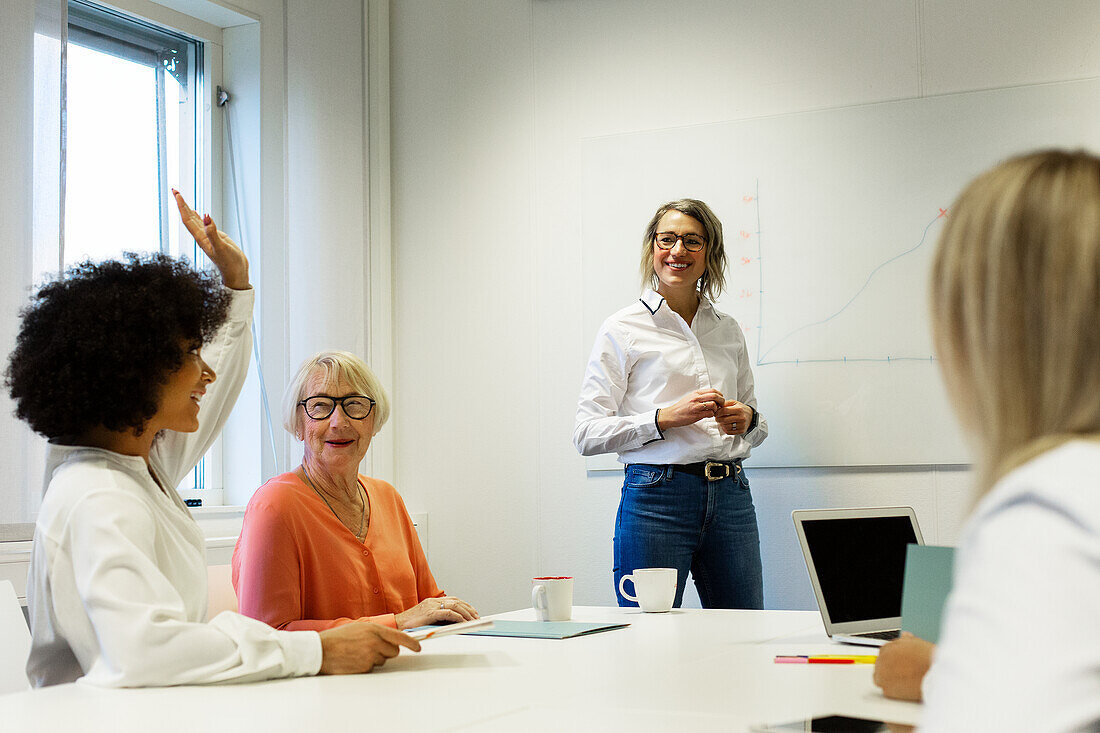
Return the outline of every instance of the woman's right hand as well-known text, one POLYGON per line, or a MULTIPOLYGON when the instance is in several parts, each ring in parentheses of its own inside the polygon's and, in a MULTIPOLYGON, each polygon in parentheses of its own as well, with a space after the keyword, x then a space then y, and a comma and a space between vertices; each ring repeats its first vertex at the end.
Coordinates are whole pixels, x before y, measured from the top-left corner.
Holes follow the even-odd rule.
POLYGON ((657 416, 657 425, 662 430, 673 427, 680 427, 690 425, 702 419, 715 416, 720 408, 724 407, 725 401, 723 395, 716 389, 710 388, 695 391, 689 394, 671 406, 659 410, 657 416))
POLYGON ((902 637, 881 646, 872 677, 874 684, 882 689, 885 697, 893 699, 916 701, 922 701, 922 682, 930 667, 935 649, 935 644, 919 638, 907 632, 903 632, 902 637))
POLYGON ((355 674, 369 672, 375 667, 384 664, 387 659, 397 656, 401 645, 413 651, 421 651, 419 642, 406 634, 388 627, 364 621, 356 621, 320 632, 323 657, 319 674, 333 675, 338 674, 355 674))

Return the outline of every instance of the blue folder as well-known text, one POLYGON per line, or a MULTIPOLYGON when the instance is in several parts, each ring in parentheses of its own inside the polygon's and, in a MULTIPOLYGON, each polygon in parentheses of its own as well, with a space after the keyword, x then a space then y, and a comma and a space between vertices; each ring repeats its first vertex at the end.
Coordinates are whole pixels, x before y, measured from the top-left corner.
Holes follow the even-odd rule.
POLYGON ((945 603, 952 586, 955 548, 910 544, 907 549, 902 598, 902 630, 910 632, 916 636, 934 643, 938 642, 945 603))
POLYGON ((555 639, 564 639, 622 628, 631 625, 627 623, 571 622, 552 622, 495 620, 492 627, 468 632, 465 635, 555 639))

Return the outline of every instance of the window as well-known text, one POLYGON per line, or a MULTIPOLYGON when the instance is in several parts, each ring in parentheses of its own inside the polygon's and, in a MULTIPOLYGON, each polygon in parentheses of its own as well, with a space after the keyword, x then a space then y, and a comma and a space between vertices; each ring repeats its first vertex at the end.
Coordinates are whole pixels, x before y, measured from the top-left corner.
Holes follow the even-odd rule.
MULTIPOLYGON (((202 267, 206 259, 180 224, 169 188, 178 188, 198 210, 206 209, 200 179, 204 137, 197 110, 203 91, 201 42, 80 0, 70 0, 68 7, 68 39, 65 61, 65 112, 63 232, 60 261, 66 267, 89 258, 98 260, 119 257, 124 251, 158 251, 175 256, 183 254, 202 267)), ((187 500, 212 503, 205 486, 219 484, 210 473, 215 457, 208 454, 178 488, 187 500)), ((221 451, 217 444, 210 453, 221 451)))
MULTIPOLYGON (((36 67, 57 66, 52 57, 60 57, 60 89, 51 94, 51 84, 40 85, 36 79, 36 117, 49 118, 52 106, 61 109, 58 124, 36 125, 36 178, 41 168, 58 171, 57 196, 46 196, 41 212, 36 200, 36 228, 46 230, 46 236, 35 235, 35 271, 52 273, 87 259, 101 260, 118 257, 128 251, 156 251, 188 258, 200 268, 210 264, 180 223, 170 188, 178 188, 198 211, 210 210, 210 172, 202 169, 211 149, 210 125, 204 121, 202 100, 206 97, 204 42, 83 0, 68 0, 64 42, 47 34, 36 34, 36 67), (49 150, 60 139, 60 155, 37 156, 38 149, 49 150)), ((177 489, 189 503, 201 498, 203 505, 222 504, 220 440, 177 489)))
POLYGON ((89 257, 99 260, 118 256, 125 250, 155 250, 174 255, 185 254, 193 259, 198 252, 178 223, 169 187, 179 188, 192 203, 202 209, 201 187, 196 186, 202 160, 199 153, 204 143, 196 101, 202 97, 202 43, 78 0, 69 1, 66 76, 63 265, 68 266, 89 257))
MULTIPOLYGON (((10 42, 0 43, 0 62, 11 74, 0 74, 0 85, 6 92, 3 119, 11 134, 3 156, 6 176, 0 182, 9 223, 1 240, 5 265, 0 271, 0 343, 14 344, 19 312, 36 284, 83 257, 106 258, 127 250, 161 251, 194 258, 200 267, 209 266, 178 222, 167 188, 178 187, 197 209, 212 212, 222 228, 243 245, 253 264, 253 282, 259 282, 259 254, 245 234, 261 232, 260 185, 261 25, 257 17, 229 9, 216 0, 108 0, 110 9, 85 0, 20 0, 0 3, 0 21, 10 42), (227 85, 234 93, 231 104, 214 105, 214 88, 227 85)), ((256 369, 249 374, 219 443, 207 454, 201 469, 179 488, 185 499, 202 497, 203 505, 245 504, 261 478, 271 440, 256 369)), ((0 546, 7 540, 29 540, 42 498, 46 443, 15 417, 6 394, 0 396, 0 439, 8 448, 5 483, 0 488, 0 546)), ((233 511, 211 511, 209 527, 220 537, 234 531, 225 523, 233 511)), ((274 0, 257 0, 264 8, 274 0)))

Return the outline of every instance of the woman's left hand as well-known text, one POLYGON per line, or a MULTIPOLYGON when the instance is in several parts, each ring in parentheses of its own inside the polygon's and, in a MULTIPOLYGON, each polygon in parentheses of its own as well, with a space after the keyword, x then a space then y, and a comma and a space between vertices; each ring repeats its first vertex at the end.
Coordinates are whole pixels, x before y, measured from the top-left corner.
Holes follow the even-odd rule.
POLYGON ((753 408, 735 400, 726 400, 724 405, 716 413, 715 418, 721 430, 728 435, 740 435, 746 432, 753 416, 753 408))
POLYGON ((200 247, 217 267, 227 288, 238 290, 249 289, 248 261, 242 250, 225 233, 218 230, 210 216, 200 217, 187 203, 181 194, 173 188, 173 192, 184 225, 200 247))
POLYGON ((430 598, 407 610, 396 615, 397 626, 399 630, 440 623, 453 623, 474 620, 480 617, 472 605, 456 597, 446 596, 441 598, 430 598))

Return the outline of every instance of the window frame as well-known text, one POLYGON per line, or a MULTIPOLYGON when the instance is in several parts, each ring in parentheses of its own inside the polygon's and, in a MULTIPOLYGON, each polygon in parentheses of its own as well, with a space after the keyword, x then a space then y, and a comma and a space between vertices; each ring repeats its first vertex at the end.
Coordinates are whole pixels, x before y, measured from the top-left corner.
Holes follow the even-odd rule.
MULTIPOLYGON (((158 250, 166 254, 174 254, 173 239, 178 243, 178 254, 186 256, 199 267, 210 266, 207 258, 185 233, 171 205, 170 185, 184 191, 198 211, 210 210, 213 194, 212 160, 208 161, 213 135, 211 115, 202 115, 211 86, 206 75, 214 67, 205 63, 210 43, 206 41, 91 0, 67 0, 67 35, 69 44, 125 60, 152 69, 155 80, 158 220, 158 250), (166 109, 165 86, 171 58, 176 59, 187 97, 177 110, 166 109), (178 114, 178 180, 168 181, 168 114, 178 114)), ((222 505, 222 441, 218 439, 176 490, 185 501, 200 501, 204 507, 222 505)), ((68 259, 62 250, 59 259, 64 262, 68 259)), ((73 63, 70 53, 65 63, 73 63)))
MULTIPOLYGON (((258 293, 255 323, 258 344, 263 345, 262 313, 268 312, 276 340, 285 296, 280 289, 283 237, 282 216, 264 215, 265 204, 278 208, 280 186, 270 182, 283 179, 283 130, 265 120, 276 119, 285 102, 283 70, 262 63, 262 58, 277 59, 284 47, 282 12, 278 0, 246 0, 240 5, 228 5, 219 0, 108 0, 110 7, 130 17, 192 37, 204 45, 202 71, 207 81, 197 113, 210 142, 197 155, 196 187, 207 203, 205 207, 227 232, 238 231, 229 214, 234 213, 234 180, 241 182, 245 233, 254 235, 256 247, 250 254, 253 284, 258 287, 269 278, 269 296, 258 293), (225 116, 214 109, 213 91, 227 79, 235 97, 234 139, 243 146, 236 159, 237 173, 231 173, 223 162, 225 116), (258 246, 261 234, 272 243, 262 250, 258 246)), ((219 440, 232 453, 233 461, 223 461, 220 454, 208 475, 203 508, 193 511, 217 558, 238 531, 244 506, 263 476, 282 463, 285 437, 272 456, 268 454, 268 434, 260 406, 259 388, 251 397, 243 393, 219 440), (219 506, 214 492, 225 497, 219 506)), ((16 135, 29 143, 38 121, 31 81, 38 73, 37 36, 51 37, 55 21, 64 20, 66 0, 39 0, 37 8, 32 0, 25 6, 6 6, 0 17, 11 21, 20 43, 0 48, 0 56, 13 74, 4 88, 27 94, 12 97, 16 135)), ((37 202, 38 175, 29 153, 5 158, 12 163, 6 210, 24 224, 22 235, 4 238, 8 246, 21 246, 8 254, 15 268, 7 281, 24 295, 42 273, 57 272, 63 252, 57 243, 45 262, 36 255, 50 248, 25 246, 39 234, 33 225, 37 202)), ((9 577, 22 595, 38 502, 0 522, 0 578, 9 577)), ((35 465, 44 459, 44 441, 11 418, 3 433, 28 442, 24 452, 31 456, 17 471, 29 492, 40 495, 42 473, 35 465)), ((280 384, 283 377, 282 347, 264 347, 272 382, 280 384)), ((12 308, 22 307, 23 297, 8 297, 12 308)), ((44 69, 47 79, 59 73, 57 67, 44 69)), ((50 188, 48 180, 44 191, 48 209, 50 188)), ((257 382, 253 368, 248 381, 257 382)))

